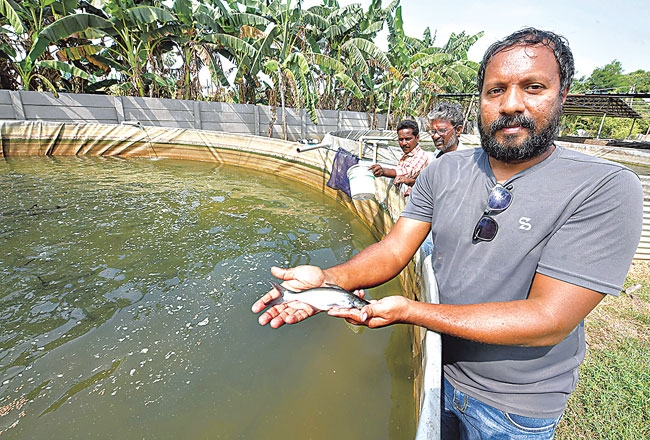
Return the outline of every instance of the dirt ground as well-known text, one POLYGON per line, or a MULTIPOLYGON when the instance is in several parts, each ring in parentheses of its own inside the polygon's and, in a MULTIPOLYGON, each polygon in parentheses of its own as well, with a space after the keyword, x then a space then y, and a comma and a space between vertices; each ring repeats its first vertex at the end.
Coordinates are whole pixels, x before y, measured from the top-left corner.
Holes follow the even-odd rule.
POLYGON ((628 277, 632 279, 636 279, 640 281, 645 283, 650 284, 650 261, 644 260, 635 260, 632 264, 628 273, 628 277))

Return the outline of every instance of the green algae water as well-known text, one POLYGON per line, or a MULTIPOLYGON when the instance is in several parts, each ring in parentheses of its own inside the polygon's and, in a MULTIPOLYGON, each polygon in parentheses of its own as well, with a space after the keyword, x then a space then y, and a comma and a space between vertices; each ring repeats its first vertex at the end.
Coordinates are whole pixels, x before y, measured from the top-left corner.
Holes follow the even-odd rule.
MULTIPOLYGON (((329 266, 345 260, 374 241, 369 231, 341 205, 308 187, 261 173, 209 163, 91 158, 31 157, 0 160, 0 378, 0 434, 3 439, 391 439, 413 438, 415 430, 411 337, 407 326, 373 330, 355 328, 342 321, 322 314, 297 325, 275 330, 259 326, 249 306, 270 287, 270 267, 306 264, 329 266)), ((367 292, 372 299, 401 292, 397 282, 367 292)))

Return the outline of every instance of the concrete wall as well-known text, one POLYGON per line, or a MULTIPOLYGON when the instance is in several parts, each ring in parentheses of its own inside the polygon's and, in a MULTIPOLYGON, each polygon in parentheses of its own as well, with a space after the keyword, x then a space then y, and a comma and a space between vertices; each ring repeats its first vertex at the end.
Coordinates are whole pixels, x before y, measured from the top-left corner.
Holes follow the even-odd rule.
MULTIPOLYGON (((144 126, 151 126, 219 131, 238 134, 267 136, 273 120, 272 138, 282 138, 283 117, 281 108, 276 109, 274 122, 272 106, 212 102, 81 94, 73 94, 61 93, 57 99, 50 93, 0 90, 0 120, 12 121, 35 120, 58 122, 85 122, 111 124, 121 124, 126 121, 138 121, 144 126)), ((285 112, 287 128, 287 140, 293 141, 306 138, 322 139, 328 132, 342 130, 372 128, 370 115, 360 112, 325 110, 317 110, 318 125, 313 124, 303 109, 288 108, 285 112)), ((379 115, 378 126, 385 126, 385 115, 379 115)))

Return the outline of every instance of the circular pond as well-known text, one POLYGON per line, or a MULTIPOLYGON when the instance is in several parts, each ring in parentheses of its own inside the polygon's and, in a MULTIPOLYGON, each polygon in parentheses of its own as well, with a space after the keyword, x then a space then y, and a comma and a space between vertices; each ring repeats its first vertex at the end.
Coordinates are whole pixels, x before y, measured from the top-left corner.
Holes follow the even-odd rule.
MULTIPOLYGON (((249 170, 202 162, 84 157, 21 157, 0 160, 0 275, 0 433, 5 439, 65 439, 84 438, 159 439, 310 438, 314 439, 413 438, 416 429, 411 338, 407 325, 365 332, 324 314, 297 325, 275 330, 259 326, 250 304, 269 288, 269 267, 308 264, 327 266, 346 260, 374 240, 367 228, 352 214, 324 194, 287 180, 249 170)), ((399 283, 393 282, 368 292, 371 299, 401 292, 399 283)))

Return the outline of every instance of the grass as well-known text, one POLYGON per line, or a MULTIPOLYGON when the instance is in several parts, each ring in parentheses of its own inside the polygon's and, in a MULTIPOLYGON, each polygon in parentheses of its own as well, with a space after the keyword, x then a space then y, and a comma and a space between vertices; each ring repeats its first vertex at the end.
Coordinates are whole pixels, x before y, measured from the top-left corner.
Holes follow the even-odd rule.
POLYGON ((578 387, 569 400, 567 409, 556 433, 556 440, 605 440, 650 439, 650 262, 634 261, 620 297, 606 297, 596 309, 585 320, 587 351, 585 360, 581 367, 578 387))

